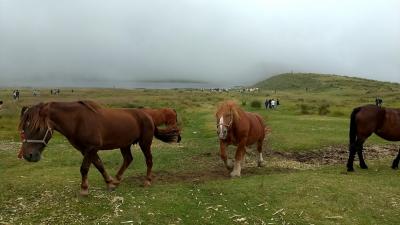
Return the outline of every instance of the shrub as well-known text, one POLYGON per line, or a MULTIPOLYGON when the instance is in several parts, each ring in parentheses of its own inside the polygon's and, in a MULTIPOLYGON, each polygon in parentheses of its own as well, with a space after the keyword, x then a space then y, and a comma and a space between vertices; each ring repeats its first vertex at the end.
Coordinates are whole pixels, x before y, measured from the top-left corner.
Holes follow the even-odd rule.
POLYGON ((341 117, 345 116, 345 113, 341 111, 333 111, 332 114, 332 116, 337 117, 341 117))
MULTIPOLYGON (((135 103, 121 103, 123 104, 118 104, 117 107, 126 108, 143 108, 143 106, 135 103)), ((114 104, 113 106, 115 106, 114 104)))
POLYGON ((247 103, 244 99, 241 103, 242 106, 246 106, 247 104, 247 103))
POLYGON ((261 108, 261 102, 258 100, 253 100, 251 103, 251 107, 256 108, 261 108))
POLYGON ((321 115, 328 115, 326 114, 330 113, 329 107, 331 106, 327 103, 325 103, 321 105, 318 107, 318 114, 321 115))
POLYGON ((300 113, 303 114, 311 114, 311 112, 310 112, 312 108, 313 107, 308 106, 310 105, 304 104, 300 104, 300 113))

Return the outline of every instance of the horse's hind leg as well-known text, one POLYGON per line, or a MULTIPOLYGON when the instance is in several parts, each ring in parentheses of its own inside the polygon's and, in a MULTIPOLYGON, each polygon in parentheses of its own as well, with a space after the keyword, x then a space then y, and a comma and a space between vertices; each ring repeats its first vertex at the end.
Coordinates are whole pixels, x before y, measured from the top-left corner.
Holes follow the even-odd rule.
POLYGON ((144 186, 148 186, 151 185, 152 177, 152 166, 153 166, 151 150, 151 140, 149 143, 145 142, 139 142, 140 147, 145 157, 147 168, 147 172, 146 179, 144 183, 144 186))
POLYGON ((355 170, 354 169, 353 164, 356 152, 356 144, 354 143, 349 146, 349 156, 347 164, 347 171, 351 172, 355 170))
POLYGON ((358 139, 356 142, 356 150, 359 158, 360 166, 363 169, 368 169, 368 167, 365 162, 363 156, 363 146, 365 139, 358 139))
POLYGON ((397 156, 394 160, 392 164, 392 168, 394 169, 398 169, 398 167, 400 159, 400 148, 397 156))
POLYGON ((116 184, 111 176, 109 176, 104 167, 104 165, 97 153, 98 152, 92 153, 92 158, 91 156, 92 162, 100 173, 101 173, 107 185, 107 187, 109 190, 113 190, 116 188, 116 184))
POLYGON ((130 146, 122 148, 120 150, 124 160, 123 163, 120 168, 116 175, 116 181, 113 183, 118 184, 121 182, 122 178, 122 176, 124 172, 128 167, 133 160, 133 155, 132 157, 130 146))

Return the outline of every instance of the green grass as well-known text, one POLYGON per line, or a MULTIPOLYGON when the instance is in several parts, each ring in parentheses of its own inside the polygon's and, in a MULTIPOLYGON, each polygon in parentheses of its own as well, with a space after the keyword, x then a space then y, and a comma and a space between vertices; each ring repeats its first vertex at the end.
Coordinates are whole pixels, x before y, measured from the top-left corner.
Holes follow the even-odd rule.
MULTIPOLYGON (((63 89, 60 96, 49 96, 49 90, 43 90, 40 97, 30 96, 30 90, 23 88, 21 101, 13 102, 10 98, 11 89, 0 89, 0 99, 5 102, 0 114, 0 193, 0 224, 129 224, 397 224, 400 217, 400 194, 398 172, 390 169, 391 158, 376 160, 367 159, 370 170, 362 170, 356 165, 356 173, 346 173, 344 165, 311 165, 280 158, 268 157, 266 166, 261 168, 253 167, 255 158, 251 156, 248 165, 243 169, 241 178, 230 179, 218 156, 219 148, 215 127, 216 121, 214 114, 218 103, 223 100, 234 99, 239 103, 247 101, 246 110, 260 113, 273 130, 265 146, 266 151, 293 152, 307 152, 319 150, 332 145, 347 148, 349 115, 353 107, 373 102, 376 94, 368 93, 368 89, 379 90, 370 81, 348 78, 311 76, 319 81, 314 83, 316 88, 307 92, 301 88, 278 89, 277 93, 268 88, 256 93, 213 93, 191 90, 131 90, 109 89, 75 89, 74 93, 63 89), (124 175, 125 179, 115 191, 108 193, 101 176, 93 166, 89 173, 89 196, 85 198, 79 197, 81 155, 59 133, 54 136, 43 153, 43 159, 36 164, 16 159, 19 138, 17 130, 20 107, 43 101, 68 101, 81 99, 92 99, 107 107, 129 107, 134 106, 157 107, 172 107, 177 110, 179 122, 182 127, 182 143, 172 145, 154 141, 152 148, 154 163, 153 171, 156 176, 153 185, 148 188, 142 187, 146 168, 143 156, 137 146, 132 147, 134 160, 124 175), (276 111, 250 107, 253 100, 263 102, 267 98, 280 98, 282 104, 276 111), (318 107, 322 104, 329 104, 329 114, 318 115, 318 107), (301 104, 307 104, 310 108, 307 114, 301 111, 301 104), (333 82, 336 86, 328 86, 333 82)), ((99 152, 108 172, 114 176, 122 161, 121 153, 117 150, 99 152)), ((398 96, 399 91, 394 84, 384 83, 391 88, 381 92, 385 105, 399 107, 398 96)), ((366 142, 371 145, 384 145, 388 143, 374 136, 366 142)), ((229 147, 229 156, 233 157, 235 147, 229 147)))

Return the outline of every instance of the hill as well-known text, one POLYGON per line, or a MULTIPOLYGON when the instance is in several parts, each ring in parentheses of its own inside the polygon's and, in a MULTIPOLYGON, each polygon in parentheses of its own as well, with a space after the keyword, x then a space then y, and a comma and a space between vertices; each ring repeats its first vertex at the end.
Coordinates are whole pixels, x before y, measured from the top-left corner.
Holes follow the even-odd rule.
POLYGON ((254 86, 260 88, 264 89, 283 90, 304 90, 306 89, 314 91, 320 91, 332 89, 348 89, 366 91, 373 91, 375 92, 400 90, 400 84, 398 83, 385 82, 353 77, 333 75, 320 74, 306 73, 287 73, 274 76, 262 81, 255 84, 254 86))

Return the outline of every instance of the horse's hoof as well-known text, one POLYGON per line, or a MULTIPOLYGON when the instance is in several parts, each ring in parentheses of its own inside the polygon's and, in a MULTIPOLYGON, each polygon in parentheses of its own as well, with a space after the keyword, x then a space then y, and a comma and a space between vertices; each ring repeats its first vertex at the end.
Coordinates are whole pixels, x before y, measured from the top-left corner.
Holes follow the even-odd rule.
POLYGON ((232 171, 233 169, 233 164, 232 160, 228 159, 226 163, 225 164, 225 165, 228 170, 228 171, 232 171))
POLYGON ((89 192, 88 189, 81 189, 80 194, 80 196, 84 197, 88 196, 89 192))
POLYGON ((117 186, 121 183, 122 179, 115 179, 111 182, 116 186, 117 186))
POLYGON ((363 169, 368 169, 368 166, 364 164, 365 165, 360 165, 360 168, 363 169))
POLYGON ((354 172, 354 168, 347 168, 347 171, 350 172, 354 172))
POLYGON ((265 166, 265 162, 264 161, 260 161, 257 163, 258 167, 264 167, 265 166))
POLYGON ((392 165, 391 168, 395 170, 397 170, 399 168, 397 164, 397 167, 396 165, 392 165))
POLYGON ((145 180, 144 183, 144 187, 148 187, 151 186, 151 182, 149 180, 145 180))
POLYGON ((241 176, 240 173, 232 172, 231 171, 230 176, 231 178, 240 177, 241 176))
POLYGON ((108 183, 107 185, 108 191, 114 191, 116 188, 118 186, 113 183, 108 183))

